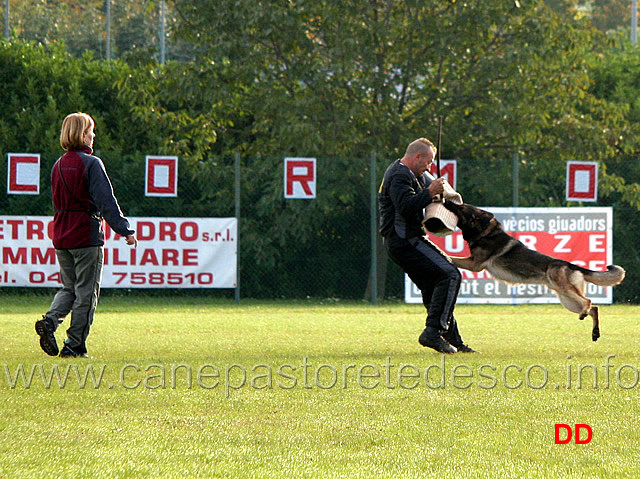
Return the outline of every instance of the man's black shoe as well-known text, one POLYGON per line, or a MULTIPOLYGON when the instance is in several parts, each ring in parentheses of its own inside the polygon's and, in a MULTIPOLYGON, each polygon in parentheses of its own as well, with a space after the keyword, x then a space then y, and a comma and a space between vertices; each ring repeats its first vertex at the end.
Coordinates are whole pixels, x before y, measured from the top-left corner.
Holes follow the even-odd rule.
POLYGON ((40 338, 40 345, 43 351, 50 356, 58 356, 59 350, 54 333, 55 329, 53 322, 54 321, 44 315, 43 318, 35 323, 35 329, 40 338))
POLYGON ((66 345, 63 348, 60 352, 59 357, 64 358, 89 358, 88 354, 86 352, 82 353, 75 351, 66 345))
POLYGON ((449 354, 456 353, 457 349, 446 341, 442 336, 440 332, 435 328, 431 327, 427 327, 421 334, 419 338, 419 342, 422 346, 431 348, 439 352, 449 354))
POLYGON ((458 352, 467 353, 480 353, 473 349, 464 343, 458 331, 457 324, 454 324, 450 326, 449 330, 443 334, 443 338, 450 344, 457 349, 458 352))
POLYGON ((466 344, 462 344, 458 345, 457 344, 453 347, 456 347, 457 351, 463 353, 479 353, 479 351, 475 350, 467 345, 466 344))

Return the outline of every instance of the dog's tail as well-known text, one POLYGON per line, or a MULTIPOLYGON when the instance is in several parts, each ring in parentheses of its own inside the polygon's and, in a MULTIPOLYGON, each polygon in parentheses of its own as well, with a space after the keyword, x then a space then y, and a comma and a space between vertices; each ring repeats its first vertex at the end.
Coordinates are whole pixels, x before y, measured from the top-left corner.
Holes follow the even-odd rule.
POLYGON ((599 286, 614 286, 622 282, 625 277, 626 272, 622 267, 615 265, 607 265, 607 271, 593 271, 588 269, 580 268, 580 270, 583 274, 585 280, 599 286))

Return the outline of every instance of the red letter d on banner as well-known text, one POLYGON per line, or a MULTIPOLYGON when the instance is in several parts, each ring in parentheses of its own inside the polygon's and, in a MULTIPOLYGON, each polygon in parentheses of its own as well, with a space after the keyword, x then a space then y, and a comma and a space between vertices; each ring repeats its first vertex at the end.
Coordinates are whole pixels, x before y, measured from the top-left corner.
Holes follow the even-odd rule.
MULTIPOLYGON (((575 427, 575 443, 578 444, 585 444, 589 443, 592 439, 592 430, 590 426, 586 424, 576 424, 575 427), (582 429, 586 429, 588 434, 587 435, 586 439, 582 440, 580 438, 580 430, 582 429)), ((556 433, 556 437, 557 439, 557 435, 556 433)))
POLYGON ((565 424, 555 424, 555 444, 566 444, 570 442, 572 438, 572 430, 570 426, 565 424), (567 434, 567 436, 566 440, 560 440, 560 430, 561 428, 566 430, 567 434))

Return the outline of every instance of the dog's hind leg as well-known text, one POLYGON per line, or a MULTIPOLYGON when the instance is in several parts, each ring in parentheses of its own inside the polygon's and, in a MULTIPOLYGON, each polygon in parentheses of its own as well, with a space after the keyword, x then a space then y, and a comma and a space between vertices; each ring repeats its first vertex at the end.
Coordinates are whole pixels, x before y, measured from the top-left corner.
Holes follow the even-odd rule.
POLYGON ((592 305, 588 313, 592 317, 593 321, 592 334, 592 339, 594 342, 597 341, 600 336, 599 323, 599 317, 598 306, 592 305))
POLYGON ((555 291, 561 302, 569 311, 579 314, 579 319, 582 320, 587 316, 591 316, 593 320, 592 335, 592 340, 595 341, 600 337, 598 307, 593 305, 590 299, 584 295, 585 287, 584 279, 580 273, 573 271, 569 271, 565 268, 558 268, 551 271, 548 277, 551 283, 549 286, 555 291))
POLYGON ((600 336, 599 323, 599 315, 598 306, 593 305, 589 299, 585 297, 582 298, 574 294, 570 296, 557 291, 556 292, 562 304, 569 310, 576 313, 579 313, 579 319, 582 320, 587 316, 591 316, 593 321, 592 334, 592 340, 597 341, 600 336))
POLYGON ((589 299, 583 296, 579 295, 576 291, 571 289, 562 290, 558 289, 554 289, 562 305, 567 309, 572 312, 579 314, 579 319, 582 320, 591 313, 593 308, 589 299))

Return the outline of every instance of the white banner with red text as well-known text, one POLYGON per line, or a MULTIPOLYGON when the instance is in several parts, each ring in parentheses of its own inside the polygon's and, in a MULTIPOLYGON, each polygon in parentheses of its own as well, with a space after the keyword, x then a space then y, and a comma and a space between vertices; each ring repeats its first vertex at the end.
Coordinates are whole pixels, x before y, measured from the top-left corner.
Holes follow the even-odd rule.
MULTIPOLYGON (((553 257, 564 260, 597 271, 605 270, 607 265, 611 264, 613 255, 612 222, 612 207, 540 208, 519 208, 489 207, 484 209, 491 212, 502 225, 505 231, 522 242, 529 248, 553 257)), ((493 304, 560 303, 555 294, 544 285, 530 284, 509 284, 495 280, 485 271, 474 273, 460 268, 462 275, 462 282, 457 302, 461 304, 493 304)), ((469 245, 464 241, 460 229, 446 237, 429 236, 430 240, 450 256, 469 257, 469 245)), ((612 304, 612 288, 597 286, 587 282, 586 295, 596 304, 612 304)), ((422 303, 421 292, 405 274, 405 303, 422 303)))
MULTIPOLYGON (((139 241, 138 248, 126 245, 124 239, 112 231, 105 222, 104 268, 101 288, 235 288, 237 283, 237 218, 186 218, 136 217, 129 219, 139 241)), ((31 287, 60 287, 60 275, 52 240, 53 218, 48 216, 0 216, 0 286, 31 287)))

